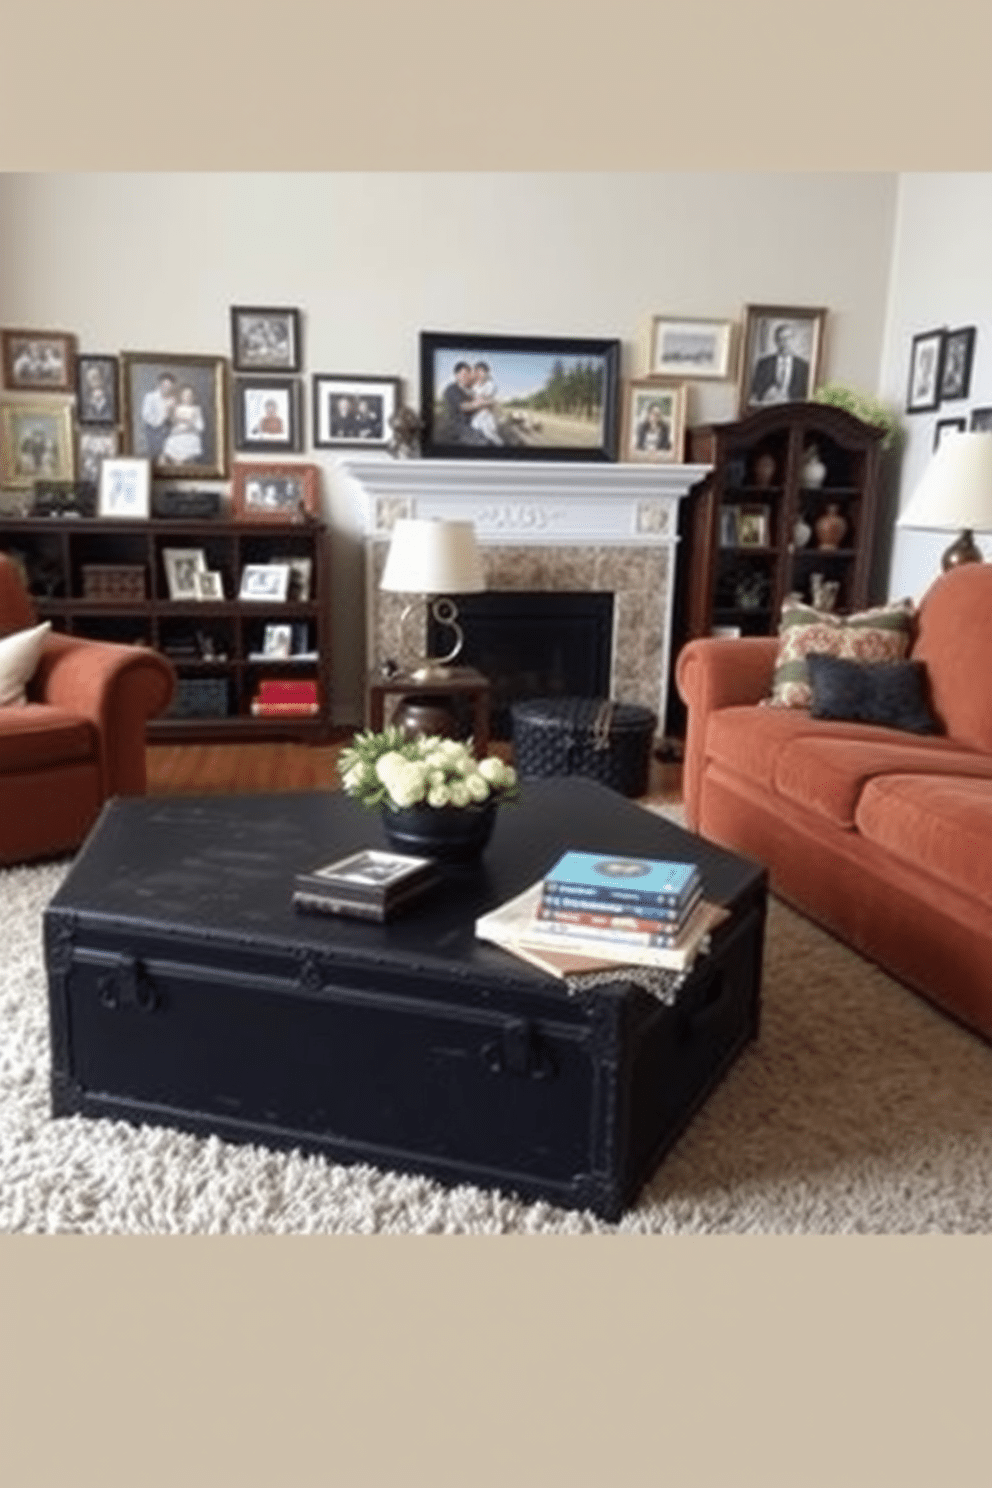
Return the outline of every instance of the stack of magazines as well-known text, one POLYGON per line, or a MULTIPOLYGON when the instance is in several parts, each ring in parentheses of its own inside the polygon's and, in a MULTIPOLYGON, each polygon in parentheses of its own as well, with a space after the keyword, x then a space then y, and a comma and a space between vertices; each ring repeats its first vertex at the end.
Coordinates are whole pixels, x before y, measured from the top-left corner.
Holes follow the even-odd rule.
POLYGON ((677 970, 690 967, 710 932, 726 915, 726 910, 705 900, 697 864, 572 851, 565 854, 538 883, 477 921, 475 933, 562 977, 597 966, 636 965, 677 970))

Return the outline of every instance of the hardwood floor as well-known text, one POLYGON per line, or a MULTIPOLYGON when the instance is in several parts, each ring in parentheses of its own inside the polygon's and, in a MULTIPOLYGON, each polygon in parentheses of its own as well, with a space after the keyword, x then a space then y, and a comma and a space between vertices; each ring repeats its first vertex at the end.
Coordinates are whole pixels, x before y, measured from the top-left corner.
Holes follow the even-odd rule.
MULTIPOLYGON (((149 745, 146 751, 148 794, 158 796, 306 791, 338 788, 336 759, 351 735, 350 730, 337 741, 323 746, 282 742, 213 744, 149 745)), ((681 765, 652 759, 648 800, 667 803, 681 800, 681 765)), ((508 758, 513 756, 509 745, 493 747, 508 758)))

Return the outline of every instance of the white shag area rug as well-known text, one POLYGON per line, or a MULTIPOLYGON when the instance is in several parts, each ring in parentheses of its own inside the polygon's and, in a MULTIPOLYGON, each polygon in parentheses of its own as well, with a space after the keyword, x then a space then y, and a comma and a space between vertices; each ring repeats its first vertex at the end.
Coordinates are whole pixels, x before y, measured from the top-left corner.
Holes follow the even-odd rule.
POLYGON ((429 1179, 194 1137, 169 1130, 77 1117, 55 1120, 49 1116, 47 989, 41 946, 41 912, 67 870, 66 863, 0 871, 0 1231, 39 1233, 573 1233, 594 1232, 675 1233, 982 1232, 992 1229, 992 1049, 776 901, 770 906, 760 1039, 743 1054, 619 1224, 467 1185, 449 1190, 429 1179))

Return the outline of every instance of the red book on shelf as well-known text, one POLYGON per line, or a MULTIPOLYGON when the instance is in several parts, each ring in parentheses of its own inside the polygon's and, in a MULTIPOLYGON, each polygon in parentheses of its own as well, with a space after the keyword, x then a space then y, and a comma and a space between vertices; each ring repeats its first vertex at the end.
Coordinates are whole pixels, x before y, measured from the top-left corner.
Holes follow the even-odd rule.
POLYGON ((290 704, 316 706, 319 700, 318 685, 315 679, 290 679, 268 678, 260 682, 256 696, 256 702, 267 704, 290 704))

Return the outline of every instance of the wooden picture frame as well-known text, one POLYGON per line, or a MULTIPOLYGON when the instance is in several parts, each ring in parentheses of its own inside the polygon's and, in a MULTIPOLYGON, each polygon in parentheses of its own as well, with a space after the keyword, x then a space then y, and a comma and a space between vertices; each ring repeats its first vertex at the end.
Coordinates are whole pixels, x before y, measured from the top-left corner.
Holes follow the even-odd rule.
POLYGON ((657 315, 652 317, 649 341, 648 376, 692 380, 710 379, 727 381, 732 375, 731 363, 734 321, 657 315))
POLYGON ((236 376, 232 380, 234 447, 238 452, 296 452, 301 448, 300 383, 298 378, 236 376))
POLYGON ((36 392, 70 392, 74 389, 76 338, 71 333, 46 330, 12 329, 0 329, 0 362, 2 366, 4 386, 11 391, 36 392))
POLYGON ((73 399, 49 395, 43 398, 16 396, 0 398, 0 486, 31 487, 39 480, 54 481, 72 481, 75 477, 75 468, 72 413, 73 399))
POLYGON ((906 404, 906 413, 934 411, 939 405, 945 340, 945 331, 941 328, 915 334, 912 338, 906 404))
POLYGON ((626 390, 623 435, 621 445, 621 459, 625 461, 659 463, 681 462, 683 456, 687 396, 684 384, 667 384, 650 378, 629 380, 626 390))
POLYGON ((312 441, 316 448, 360 447, 386 449, 393 438, 391 422, 401 405, 401 379, 396 376, 318 373, 312 376, 312 441))
POLYGON ((97 427, 116 427, 120 421, 120 368, 117 356, 84 354, 76 357, 76 416, 78 425, 97 427))
POLYGON ((817 384, 820 370, 824 330, 827 313, 826 308, 770 305, 746 305, 744 312, 739 387, 740 416, 766 406, 808 400, 817 384))
POLYGON ((425 332, 420 333, 422 453, 428 457, 523 460, 613 461, 616 457, 619 427, 620 341, 615 339, 425 332))
POLYGON ((232 345, 231 363, 234 371, 262 374, 277 372, 299 372, 302 367, 301 311, 294 307, 266 307, 232 306, 230 310, 231 341, 232 345))
POLYGON ((234 464, 231 498, 233 516, 236 520, 248 523, 286 524, 320 520, 320 470, 316 464, 243 462, 234 464))
POLYGON ((121 353, 124 444, 126 453, 150 459, 154 477, 224 479, 228 473, 227 396, 227 363, 223 357, 137 352, 121 353))
POLYGON ((147 520, 150 515, 151 474, 149 461, 143 458, 123 457, 103 460, 100 467, 98 486, 98 517, 121 520, 147 520))
POLYGON ((969 326, 946 331, 944 335, 943 354, 940 376, 940 403, 965 399, 969 395, 977 327, 969 326))

